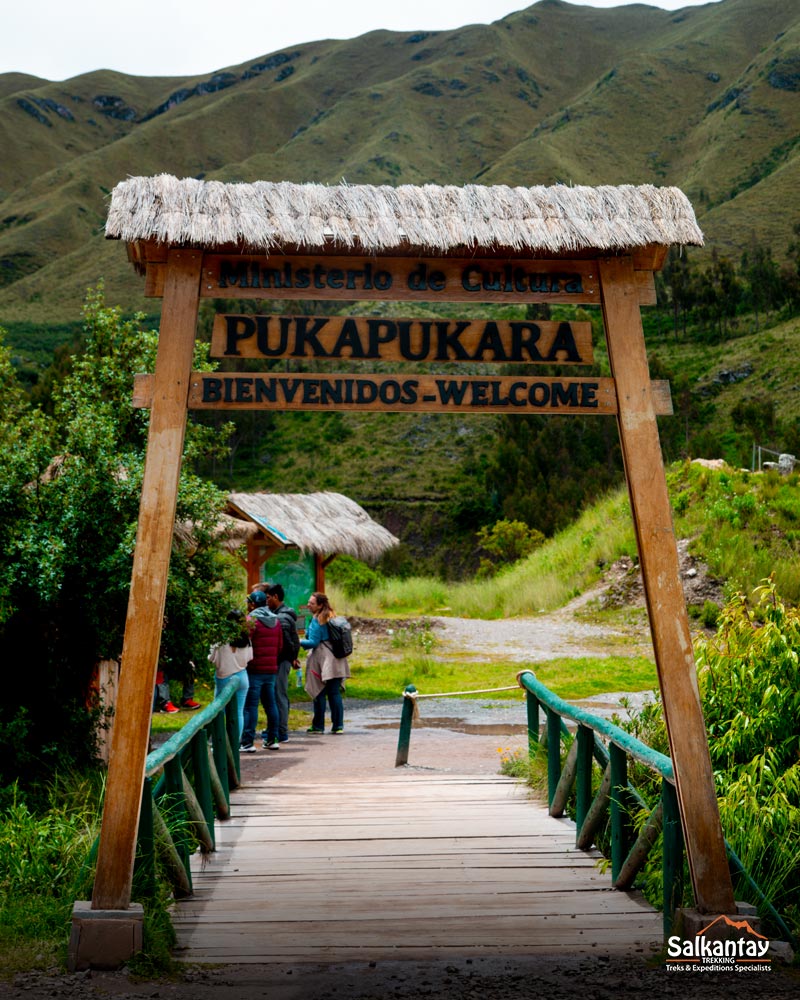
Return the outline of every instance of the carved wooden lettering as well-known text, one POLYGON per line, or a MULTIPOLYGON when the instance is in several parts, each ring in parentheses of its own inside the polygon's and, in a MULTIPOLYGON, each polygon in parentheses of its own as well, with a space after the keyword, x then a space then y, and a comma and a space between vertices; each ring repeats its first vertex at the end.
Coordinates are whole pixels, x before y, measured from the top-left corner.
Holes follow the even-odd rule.
POLYGON ((287 256, 229 256, 210 254, 205 256, 201 294, 205 297, 281 299, 402 300, 496 302, 552 302, 595 303, 600 301, 595 262, 590 261, 509 259, 505 260, 392 258, 287 256))
MULTIPOLYGON (((546 378, 505 376, 493 378, 467 377, 453 378, 436 375, 354 375, 347 373, 245 374, 195 373, 191 377, 188 404, 189 409, 367 410, 380 411, 582 414, 616 414, 617 408, 614 380, 610 378, 546 378)), ((138 375, 135 382, 134 406, 150 407, 152 399, 152 376, 138 375)), ((652 382, 655 411, 659 415, 672 413, 668 382, 652 382)))
POLYGON ((224 314, 215 316, 211 346, 212 357, 327 359, 403 361, 411 362, 466 361, 509 363, 591 364, 593 360, 591 322, 457 320, 447 319, 432 320, 356 317, 326 317, 224 314))

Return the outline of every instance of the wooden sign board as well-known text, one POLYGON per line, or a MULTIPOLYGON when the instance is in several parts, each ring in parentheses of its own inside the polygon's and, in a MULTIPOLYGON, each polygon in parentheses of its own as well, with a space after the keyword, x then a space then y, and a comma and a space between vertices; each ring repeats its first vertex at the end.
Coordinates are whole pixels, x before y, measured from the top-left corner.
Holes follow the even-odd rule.
POLYGON ((571 261, 387 258, 291 256, 228 256, 209 254, 204 257, 200 296, 218 298, 456 301, 477 303, 508 302, 570 302, 576 304, 598 304, 600 300, 596 264, 592 261, 579 260, 571 261))
MULTIPOLYGON (((189 385, 188 408, 193 409, 354 410, 359 411, 478 413, 616 414, 618 410, 614 382, 612 378, 583 378, 567 379, 505 376, 493 378, 470 377, 450 378, 437 375, 355 375, 339 373, 322 374, 226 374, 192 373, 189 385)), ((135 380, 134 406, 145 409, 153 403, 153 375, 138 375, 135 380)), ((669 382, 652 382, 655 413, 668 416, 672 411, 669 382)))
POLYGON ((327 359, 421 362, 460 361, 467 362, 589 364, 593 362, 591 322, 582 322, 375 318, 371 317, 328 317, 218 314, 214 321, 211 344, 211 357, 327 359))

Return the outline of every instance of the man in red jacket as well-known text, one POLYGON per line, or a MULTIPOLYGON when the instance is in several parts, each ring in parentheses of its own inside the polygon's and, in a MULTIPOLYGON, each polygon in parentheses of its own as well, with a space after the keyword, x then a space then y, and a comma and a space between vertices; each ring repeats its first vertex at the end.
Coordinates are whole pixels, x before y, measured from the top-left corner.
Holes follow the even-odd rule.
POLYGON ((240 752, 249 753, 257 752, 254 745, 259 703, 263 704, 267 719, 267 737, 262 745, 269 750, 279 750, 278 733, 279 715, 275 689, 280 654, 283 641, 282 629, 278 617, 267 608, 266 594, 261 591, 253 591, 248 598, 248 622, 251 632, 253 655, 247 667, 249 685, 244 707, 244 727, 241 739, 240 752))

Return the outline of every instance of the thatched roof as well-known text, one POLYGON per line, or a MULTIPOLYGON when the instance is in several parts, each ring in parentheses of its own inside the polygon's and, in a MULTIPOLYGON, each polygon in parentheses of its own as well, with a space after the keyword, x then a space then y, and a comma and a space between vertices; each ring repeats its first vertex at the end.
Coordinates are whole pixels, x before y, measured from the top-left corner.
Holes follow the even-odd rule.
POLYGON ((228 511, 232 516, 252 521, 281 546, 291 547, 321 555, 346 554, 367 561, 374 561, 386 551, 399 543, 397 538, 377 523, 354 501, 339 493, 321 492, 311 494, 233 493, 228 496, 228 511))
MULTIPOLYGON (((233 554, 259 532, 258 526, 253 522, 223 514, 219 518, 214 533, 214 537, 221 547, 233 554)), ((197 548, 197 542, 194 523, 190 521, 175 521, 173 535, 175 541, 192 556, 197 548)))
POLYGON ((654 245, 703 245, 703 236, 688 198, 677 188, 649 186, 537 186, 533 187, 406 185, 395 188, 389 186, 298 184, 286 182, 227 183, 163 176, 130 178, 113 188, 105 235, 131 243, 148 240, 175 245, 188 244, 204 247, 232 244, 262 252, 287 244, 311 250, 331 245, 377 252, 408 246, 441 253, 460 247, 509 248, 518 251, 561 253, 592 249, 615 251, 654 245))

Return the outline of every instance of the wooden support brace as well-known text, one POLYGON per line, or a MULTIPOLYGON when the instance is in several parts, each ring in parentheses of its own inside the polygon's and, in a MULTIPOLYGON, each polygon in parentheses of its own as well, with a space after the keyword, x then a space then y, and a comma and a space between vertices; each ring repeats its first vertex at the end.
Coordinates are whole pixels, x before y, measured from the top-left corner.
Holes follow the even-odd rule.
POLYGON ((213 852, 215 848, 213 833, 213 821, 209 824, 197 795, 185 773, 181 771, 183 783, 183 792, 185 800, 185 807, 194 832, 200 844, 203 853, 213 852))
POLYGON ((569 794, 575 779, 578 751, 578 739, 573 739, 564 764, 549 810, 550 815, 556 817, 563 816, 569 794))
POLYGON ((651 849, 657 840, 662 828, 662 805, 660 801, 649 817, 627 857, 621 867, 620 871, 613 884, 616 889, 626 891, 632 887, 635 877, 643 866, 651 849))
POLYGON ((584 821, 577 832, 576 841, 576 848, 583 850, 588 850, 594 842, 594 837, 604 817, 609 805, 611 784, 611 767, 609 763, 604 772, 601 784, 587 813, 584 821))
POLYGON ((228 819, 230 815, 230 807, 223 780, 227 780, 227 774, 221 775, 218 769, 215 757, 215 752, 209 744, 207 751, 209 766, 209 774, 210 786, 216 811, 216 815, 221 819, 228 819))

